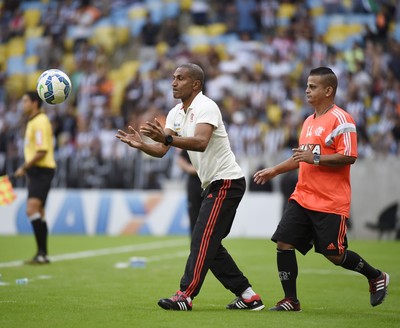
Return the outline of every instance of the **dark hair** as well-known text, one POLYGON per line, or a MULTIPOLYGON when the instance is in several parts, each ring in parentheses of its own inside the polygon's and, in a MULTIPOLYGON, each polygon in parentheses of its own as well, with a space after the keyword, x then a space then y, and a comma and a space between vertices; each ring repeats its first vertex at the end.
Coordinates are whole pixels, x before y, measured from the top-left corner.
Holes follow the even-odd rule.
POLYGON ((337 90, 338 82, 337 78, 334 72, 328 67, 317 67, 319 68, 315 68, 310 71, 309 76, 320 76, 322 79, 322 83, 326 86, 331 86, 333 89, 333 95, 335 95, 337 90))
POLYGON ((41 99, 36 91, 28 91, 24 94, 27 95, 32 102, 37 102, 38 106, 39 109, 42 105, 42 101, 43 103, 42 99, 41 99))
POLYGON ((203 70, 199 65, 192 63, 186 63, 179 66, 179 67, 183 68, 187 68, 189 71, 189 73, 190 77, 194 80, 199 80, 201 84, 201 85, 203 88, 205 75, 203 70))

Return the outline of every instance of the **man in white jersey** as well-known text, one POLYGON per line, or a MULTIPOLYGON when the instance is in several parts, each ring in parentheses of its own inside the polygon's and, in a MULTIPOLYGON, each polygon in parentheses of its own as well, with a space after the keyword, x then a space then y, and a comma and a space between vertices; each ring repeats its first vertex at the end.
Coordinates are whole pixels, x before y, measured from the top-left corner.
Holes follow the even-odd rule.
POLYGON ((142 126, 139 132, 129 126, 129 134, 119 129, 116 137, 121 141, 154 157, 163 157, 172 146, 187 150, 191 161, 197 172, 202 184, 203 192, 203 200, 193 232, 189 255, 183 276, 180 282, 180 288, 173 297, 160 299, 158 305, 164 309, 183 311, 192 310, 192 301, 199 292, 209 269, 223 285, 237 296, 226 308, 233 309, 262 310, 264 306, 260 296, 254 292, 248 280, 243 274, 221 242, 229 233, 238 207, 246 188, 246 182, 242 171, 237 163, 230 146, 220 110, 217 104, 202 93, 204 82, 204 71, 196 64, 189 63, 179 66, 174 72, 172 84, 174 99, 180 99, 181 103, 176 106, 168 113, 165 130, 157 119, 142 126), (157 143, 147 143, 142 140, 141 134, 150 138, 157 143))

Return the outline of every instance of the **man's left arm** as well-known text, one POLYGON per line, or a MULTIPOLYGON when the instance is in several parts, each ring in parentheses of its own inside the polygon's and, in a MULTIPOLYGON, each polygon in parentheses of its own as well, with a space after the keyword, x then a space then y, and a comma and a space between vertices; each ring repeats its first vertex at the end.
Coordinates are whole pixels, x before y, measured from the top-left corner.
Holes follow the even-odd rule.
POLYGON ((304 162, 309 164, 325 166, 334 167, 340 167, 348 165, 354 164, 357 158, 358 157, 345 155, 339 153, 322 155, 316 154, 313 153, 311 147, 306 147, 305 149, 301 148, 297 148, 293 149, 294 153, 292 157, 297 162, 304 162))

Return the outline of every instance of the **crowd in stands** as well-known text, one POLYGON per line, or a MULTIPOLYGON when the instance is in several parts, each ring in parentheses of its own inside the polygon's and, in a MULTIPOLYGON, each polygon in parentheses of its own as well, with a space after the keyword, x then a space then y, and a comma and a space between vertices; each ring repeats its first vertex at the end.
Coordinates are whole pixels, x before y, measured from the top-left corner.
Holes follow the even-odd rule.
MULTIPOLYGON (((11 174, 23 159, 23 143, 24 119, 19 98, 25 90, 35 88, 36 78, 47 68, 60 68, 70 76, 73 86, 72 94, 65 103, 55 106, 45 105, 54 127, 58 169, 54 184, 59 187, 82 188, 160 188, 164 180, 180 175, 174 163, 176 153, 172 150, 166 159, 151 159, 119 142, 115 137, 116 129, 126 129, 129 124, 137 128, 143 121, 157 117, 163 120, 168 110, 175 105, 171 90, 171 79, 176 66, 184 62, 196 62, 206 71, 205 93, 220 105, 235 155, 241 164, 251 159, 254 168, 286 158, 297 142, 298 133, 304 118, 311 113, 304 96, 306 81, 310 69, 319 66, 330 66, 337 75, 340 82, 335 102, 354 116, 358 130, 359 158, 400 156, 400 8, 396 7, 396 1, 326 0, 283 1, 269 0, 231 0, 211 1, 189 0, 62 0, 22 1, 0 0, 0 175, 11 174)), ((23 185, 24 181, 15 181, 16 186, 23 185)))

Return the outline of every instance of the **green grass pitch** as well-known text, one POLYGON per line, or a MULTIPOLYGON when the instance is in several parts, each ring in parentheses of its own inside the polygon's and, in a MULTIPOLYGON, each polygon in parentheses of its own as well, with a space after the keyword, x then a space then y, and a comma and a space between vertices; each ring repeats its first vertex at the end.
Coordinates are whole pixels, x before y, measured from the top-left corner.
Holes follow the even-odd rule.
POLYGON ((302 307, 302 313, 284 313, 270 312, 266 310, 283 297, 276 269, 275 244, 268 239, 245 239, 227 238, 224 244, 253 285, 254 290, 262 296, 266 309, 257 312, 225 310, 225 306, 235 297, 209 273, 200 293, 193 303, 193 312, 166 311, 158 307, 157 302, 159 298, 171 296, 178 288, 189 247, 189 238, 180 236, 158 237, 132 236, 111 237, 107 236, 50 236, 49 241, 50 256, 53 261, 50 265, 35 266, 21 265, 21 261, 32 256, 35 250, 33 235, 19 236, 0 236, 0 327, 56 327, 228 327, 386 327, 400 327, 400 242, 390 241, 350 241, 350 248, 360 254, 371 264, 388 272, 391 278, 388 296, 383 304, 374 308, 369 305, 368 283, 364 277, 335 266, 322 257, 312 251, 305 257, 297 253, 299 265, 298 294, 302 307), (136 256, 144 257, 148 260, 145 268, 134 268, 129 266, 129 258, 136 256), (16 284, 16 279, 26 277, 30 281, 25 285, 16 284))

